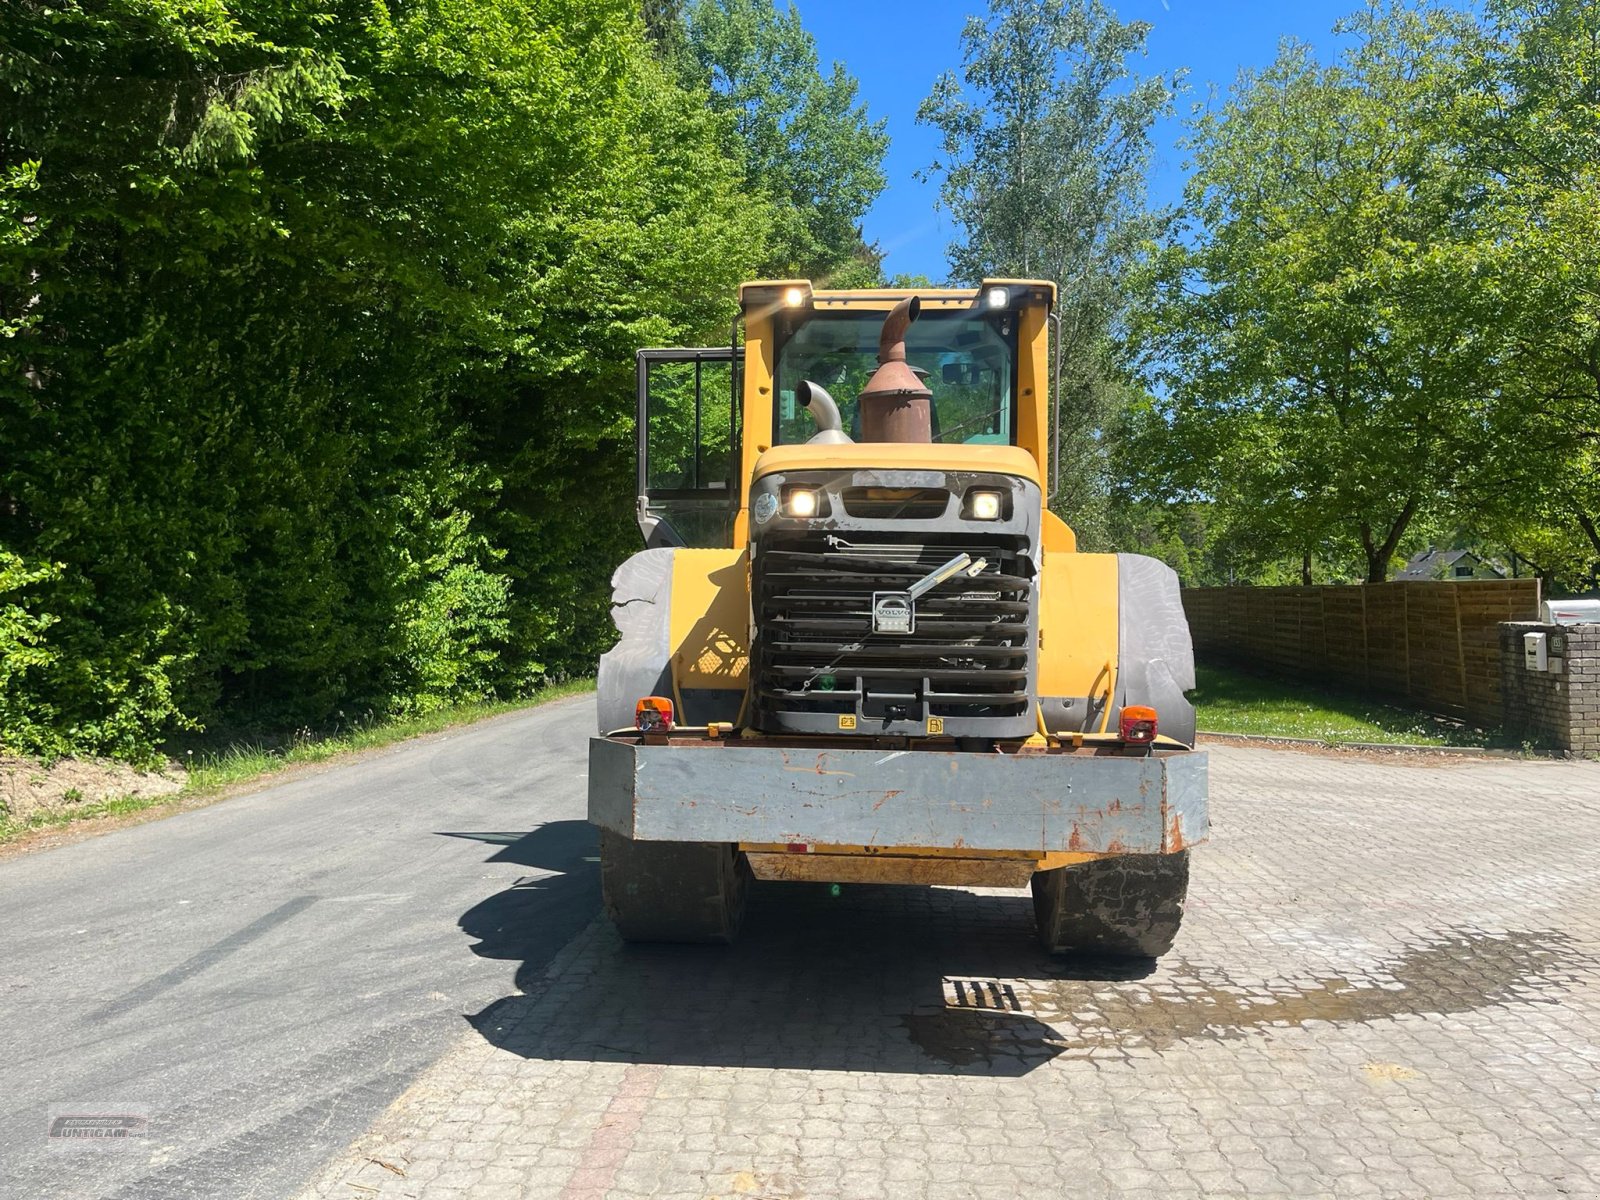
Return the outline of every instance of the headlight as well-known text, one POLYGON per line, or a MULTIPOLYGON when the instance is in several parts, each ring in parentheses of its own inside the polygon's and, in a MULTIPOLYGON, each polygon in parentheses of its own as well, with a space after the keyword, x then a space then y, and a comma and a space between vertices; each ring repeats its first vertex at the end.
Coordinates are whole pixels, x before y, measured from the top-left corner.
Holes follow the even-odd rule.
POLYGON ((1001 492, 985 490, 975 490, 968 494, 967 502, 968 514, 971 519, 985 521, 997 520, 1002 514, 1003 500, 1001 492))
POLYGON ((818 496, 815 490, 801 488, 792 488, 787 490, 785 497, 785 514, 794 518, 809 518, 815 515, 818 509, 818 496))

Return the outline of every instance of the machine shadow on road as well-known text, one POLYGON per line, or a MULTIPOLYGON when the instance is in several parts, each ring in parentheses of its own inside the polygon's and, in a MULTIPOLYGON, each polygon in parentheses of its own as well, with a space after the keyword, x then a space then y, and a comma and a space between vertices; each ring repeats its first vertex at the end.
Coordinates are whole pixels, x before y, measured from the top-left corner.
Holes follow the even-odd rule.
POLYGON ((471 950, 482 957, 518 962, 514 984, 524 992, 531 989, 552 957, 593 919, 600 906, 597 832, 587 821, 569 820, 546 823, 524 834, 513 832, 443 832, 439 835, 474 840, 502 847, 485 861, 493 863, 512 863, 544 872, 526 877, 467 911, 460 920, 462 930, 477 941, 471 950))
MULTIPOLYGON (((598 923, 555 976, 538 982, 526 965, 518 972, 519 985, 533 994, 505 997, 471 1020, 491 1043, 525 1057, 585 1061, 1020 1077, 1062 1053, 1065 1047, 1051 1027, 1024 1012, 1006 981, 1129 980, 1149 974, 1150 964, 1111 964, 1053 959, 1035 946, 1031 902, 1025 895, 914 887, 849 887, 836 896, 824 885, 754 884, 742 938, 733 946, 626 946, 607 923, 598 923)), ((513 888, 463 916, 461 927, 503 950, 517 946, 516 920, 534 926, 548 919, 545 906, 564 886, 548 879, 531 889, 513 888)))

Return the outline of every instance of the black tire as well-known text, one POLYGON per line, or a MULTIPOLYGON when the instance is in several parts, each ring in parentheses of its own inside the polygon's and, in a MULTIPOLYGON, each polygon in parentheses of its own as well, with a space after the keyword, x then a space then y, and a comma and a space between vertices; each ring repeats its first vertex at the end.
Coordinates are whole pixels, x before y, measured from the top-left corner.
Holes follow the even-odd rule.
POLYGON ((707 843, 641 842, 601 829, 600 850, 603 901, 608 915, 627 942, 731 943, 736 937, 743 917, 749 877, 749 867, 735 845, 707 843))
POLYGON ((1031 879, 1039 940, 1050 953, 1079 953, 1114 958, 1154 959, 1170 951, 1182 921, 1188 881, 1189 852, 1182 851, 1170 854, 1123 855, 1035 873, 1031 879))

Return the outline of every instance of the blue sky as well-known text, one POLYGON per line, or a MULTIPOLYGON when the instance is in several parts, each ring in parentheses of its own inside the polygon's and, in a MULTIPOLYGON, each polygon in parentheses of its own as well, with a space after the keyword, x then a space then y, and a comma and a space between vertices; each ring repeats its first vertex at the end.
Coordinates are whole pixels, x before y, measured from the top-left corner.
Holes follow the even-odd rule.
MULTIPOLYGON (((887 273, 923 273, 937 281, 945 277, 945 249, 953 233, 946 214, 936 211, 937 186, 919 184, 911 174, 934 160, 935 132, 914 122, 916 109, 940 71, 959 65, 959 34, 968 13, 986 11, 988 0, 797 0, 805 25, 814 33, 824 63, 840 59, 861 83, 861 96, 874 116, 887 118, 891 144, 886 163, 890 184, 866 218, 865 235, 887 252, 887 273)), ((1208 95, 1210 84, 1225 92, 1241 67, 1263 67, 1272 60, 1282 37, 1294 37, 1313 44, 1324 58, 1336 45, 1330 29, 1338 18, 1360 7, 1358 0, 1110 0, 1122 20, 1147 20, 1153 25, 1147 58, 1135 67, 1144 75, 1188 67, 1188 89, 1177 105, 1180 118, 1208 95)), ((1182 120, 1174 119, 1158 125, 1150 195, 1157 204, 1177 201, 1183 185, 1182 120)))

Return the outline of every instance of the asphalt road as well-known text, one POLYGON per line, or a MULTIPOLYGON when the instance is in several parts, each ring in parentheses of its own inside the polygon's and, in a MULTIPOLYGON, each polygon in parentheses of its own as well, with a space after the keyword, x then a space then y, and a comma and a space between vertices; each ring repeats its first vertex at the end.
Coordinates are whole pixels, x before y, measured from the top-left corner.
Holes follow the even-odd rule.
POLYGON ((593 836, 583 820, 586 740, 593 728, 593 700, 573 699, 401 747, 212 806, 0 864, 0 1198, 274 1198, 290 1194, 357 1135, 475 1019, 540 975, 546 962, 592 918, 600 900, 593 836), (108 1146, 65 1146, 46 1137, 51 1107, 93 1114, 124 1111, 149 1116, 149 1136, 108 1146))

